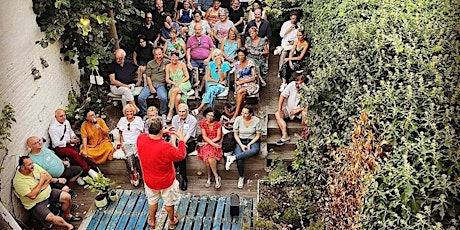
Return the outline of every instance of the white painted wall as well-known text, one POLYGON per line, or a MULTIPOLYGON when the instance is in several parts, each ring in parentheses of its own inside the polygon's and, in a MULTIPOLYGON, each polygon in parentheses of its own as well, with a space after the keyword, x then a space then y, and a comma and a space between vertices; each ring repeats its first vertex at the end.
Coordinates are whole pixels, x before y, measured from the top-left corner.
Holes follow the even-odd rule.
POLYGON ((23 209, 12 196, 12 179, 16 169, 18 158, 26 153, 25 140, 32 135, 47 137, 47 129, 54 114, 54 109, 66 107, 67 101, 67 96, 72 84, 76 83, 79 78, 79 73, 77 65, 71 65, 60 60, 59 44, 51 45, 45 49, 34 43, 43 36, 35 20, 36 16, 32 8, 32 0, 0 0, 0 48, 1 52, 0 61, 0 105, 2 109, 5 103, 11 103, 16 111, 16 122, 13 126, 11 132, 12 143, 8 143, 9 153, 0 153, 0 162, 3 169, 0 174, 0 197, 1 201, 9 211, 21 217, 23 209), (42 79, 34 80, 31 71, 33 67, 37 68, 42 75, 42 79), (41 66, 40 57, 44 58, 49 64, 48 69, 41 66))

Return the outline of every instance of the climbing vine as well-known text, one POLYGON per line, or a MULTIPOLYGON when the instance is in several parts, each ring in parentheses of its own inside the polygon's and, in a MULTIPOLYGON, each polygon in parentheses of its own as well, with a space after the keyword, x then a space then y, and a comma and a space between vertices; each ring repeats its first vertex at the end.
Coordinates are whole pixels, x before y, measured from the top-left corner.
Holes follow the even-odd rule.
POLYGON ((3 108, 1 112, 0 123, 0 150, 4 150, 8 151, 8 149, 6 143, 11 141, 10 137, 11 135, 10 129, 11 129, 13 123, 16 122, 15 115, 15 111, 12 105, 10 104, 6 104, 3 108))

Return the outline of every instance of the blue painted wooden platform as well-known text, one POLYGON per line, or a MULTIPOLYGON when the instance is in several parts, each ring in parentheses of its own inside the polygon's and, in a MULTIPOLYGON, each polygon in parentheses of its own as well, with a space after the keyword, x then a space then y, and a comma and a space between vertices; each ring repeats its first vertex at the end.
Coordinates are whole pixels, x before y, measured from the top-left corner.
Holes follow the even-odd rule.
MULTIPOLYGON (((253 198, 240 198, 240 215, 233 217, 230 214, 230 196, 200 196, 192 195, 182 197, 179 204, 175 208, 181 219, 175 229, 180 230, 221 230, 250 229, 252 225, 253 202, 253 198)), ((79 229, 97 230, 108 229, 112 230, 123 229, 131 230, 144 229, 149 229, 147 222, 148 216, 148 204, 144 191, 120 190, 118 192, 120 196, 119 201, 111 203, 104 208, 89 213, 83 222, 79 229)), ((156 220, 156 229, 168 229, 168 224, 166 212, 163 207, 163 203, 160 199, 156 220)))

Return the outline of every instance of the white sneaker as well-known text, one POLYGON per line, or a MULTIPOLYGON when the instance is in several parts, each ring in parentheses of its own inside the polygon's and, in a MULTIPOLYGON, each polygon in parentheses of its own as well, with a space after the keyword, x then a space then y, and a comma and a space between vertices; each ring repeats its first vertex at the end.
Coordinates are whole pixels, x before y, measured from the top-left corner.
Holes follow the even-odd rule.
POLYGON ((244 177, 239 177, 238 184, 239 185, 237 185, 239 189, 242 189, 244 185, 244 177))
POLYGON ((83 186, 85 185, 85 181, 80 177, 78 177, 76 181, 78 185, 83 186))
POLYGON ((91 168, 88 172, 88 175, 92 177, 93 178, 97 176, 99 174, 97 172, 92 169, 91 168))
POLYGON ((284 49, 280 46, 277 46, 275 50, 274 51, 274 55, 280 55, 283 50, 284 49))
POLYGON ((288 84, 283 83, 280 85, 279 92, 283 92, 287 85, 288 84))
POLYGON ((195 94, 195 91, 192 89, 186 93, 188 94, 186 95, 191 96, 195 94))
POLYGON ((228 155, 227 160, 225 167, 228 172, 230 169, 231 164, 236 160, 236 156, 229 156, 228 155))
POLYGON ((194 150, 194 151, 188 154, 188 156, 197 156, 197 150, 194 150))

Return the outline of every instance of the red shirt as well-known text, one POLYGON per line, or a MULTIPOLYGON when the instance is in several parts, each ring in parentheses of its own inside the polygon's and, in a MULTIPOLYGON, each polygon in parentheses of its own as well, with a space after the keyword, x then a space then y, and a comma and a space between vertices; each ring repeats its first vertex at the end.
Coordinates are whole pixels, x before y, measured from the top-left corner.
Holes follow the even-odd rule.
POLYGON ((184 141, 179 141, 177 149, 171 144, 162 139, 158 140, 151 139, 148 134, 144 133, 139 135, 137 142, 138 154, 145 184, 151 189, 158 190, 166 189, 172 185, 176 176, 175 170, 173 162, 179 161, 185 158, 186 154, 186 147, 184 141))

